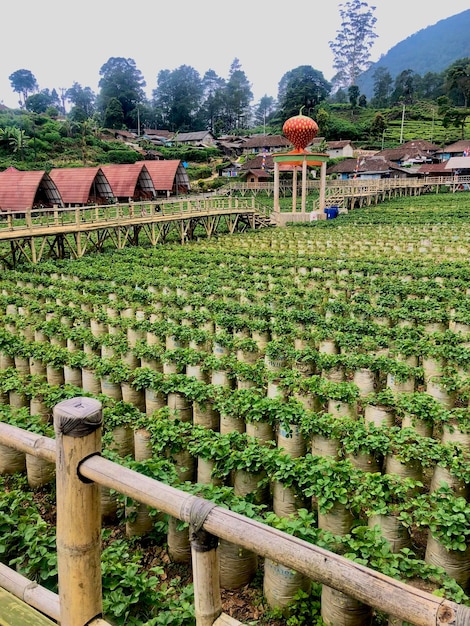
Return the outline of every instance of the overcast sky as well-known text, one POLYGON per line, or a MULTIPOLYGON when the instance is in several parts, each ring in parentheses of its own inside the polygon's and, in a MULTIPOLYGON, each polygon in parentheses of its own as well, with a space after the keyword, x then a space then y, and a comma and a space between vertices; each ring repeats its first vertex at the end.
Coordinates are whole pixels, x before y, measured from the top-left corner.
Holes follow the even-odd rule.
MULTIPOLYGON (((40 89, 68 88, 75 82, 98 93, 99 69, 111 57, 132 58, 147 83, 146 92, 149 97, 156 86, 158 72, 165 69, 173 70, 183 65, 192 66, 202 77, 209 68, 227 80, 232 61, 237 57, 251 85, 255 103, 265 94, 276 98, 279 81, 286 72, 301 65, 309 65, 322 72, 327 81, 333 77, 332 56, 328 42, 334 39, 340 26, 339 3, 331 0, 298 0, 281 3, 259 2, 240 0, 230 3, 213 0, 144 0, 125 2, 121 0, 25 0, 21 2, 3 2, 1 11, 3 28, 0 40, 0 102, 12 107, 18 106, 18 94, 13 93, 8 76, 18 69, 28 69, 35 75, 40 89)), ((367 4, 375 7, 377 38, 372 49, 371 60, 376 61, 396 44, 412 34, 443 19, 469 9, 469 0, 376 0, 367 4)))

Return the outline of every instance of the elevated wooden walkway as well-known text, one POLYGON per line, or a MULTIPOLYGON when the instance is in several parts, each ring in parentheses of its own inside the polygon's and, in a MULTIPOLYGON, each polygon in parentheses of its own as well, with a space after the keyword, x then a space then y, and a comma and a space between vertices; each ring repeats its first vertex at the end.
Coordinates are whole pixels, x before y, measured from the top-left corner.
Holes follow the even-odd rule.
POLYGON ((21 261, 36 263, 47 257, 58 258, 80 258, 88 251, 102 251, 106 245, 121 249, 128 245, 140 245, 146 241, 153 246, 167 241, 171 233, 181 243, 195 239, 199 232, 209 238, 217 232, 235 233, 251 229, 263 228, 271 225, 268 211, 255 203, 255 198, 214 197, 198 197, 155 202, 46 209, 38 209, 22 214, 11 212, 3 212, 0 219, 0 258, 9 268, 21 261))

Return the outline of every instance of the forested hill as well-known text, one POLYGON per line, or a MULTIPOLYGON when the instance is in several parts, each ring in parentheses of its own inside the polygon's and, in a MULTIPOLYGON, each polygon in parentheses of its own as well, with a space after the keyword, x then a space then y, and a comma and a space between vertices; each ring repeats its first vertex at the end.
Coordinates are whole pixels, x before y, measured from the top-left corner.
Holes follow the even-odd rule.
MULTIPOLYGON (((470 9, 440 21, 433 25, 421 30, 394 46, 365 72, 358 78, 357 83, 363 93, 370 99, 373 95, 373 74, 378 67, 385 67, 391 75, 393 79, 404 70, 410 69, 423 77, 427 72, 439 73, 443 71, 456 60, 470 56, 470 9)), ((402 17, 406 21, 406 13, 402 17)))

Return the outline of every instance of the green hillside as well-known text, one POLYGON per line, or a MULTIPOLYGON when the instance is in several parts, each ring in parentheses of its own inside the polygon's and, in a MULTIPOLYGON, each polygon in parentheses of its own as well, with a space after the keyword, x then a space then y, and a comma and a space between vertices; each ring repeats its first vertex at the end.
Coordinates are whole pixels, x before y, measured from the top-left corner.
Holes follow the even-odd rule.
POLYGON ((386 68, 394 79, 402 71, 410 69, 422 76, 429 72, 439 73, 443 71, 456 60, 470 56, 470 9, 440 21, 412 35, 399 43, 392 48, 358 78, 357 83, 363 93, 370 99, 373 95, 373 76, 376 69, 380 67, 386 68))

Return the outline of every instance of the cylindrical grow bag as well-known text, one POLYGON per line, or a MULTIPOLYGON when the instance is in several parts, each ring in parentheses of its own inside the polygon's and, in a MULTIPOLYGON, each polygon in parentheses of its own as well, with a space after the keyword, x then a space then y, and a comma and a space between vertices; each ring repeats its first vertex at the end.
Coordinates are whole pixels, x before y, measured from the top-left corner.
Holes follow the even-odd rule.
POLYGON ((142 503, 136 502, 125 507, 126 525, 125 523, 126 530, 126 534, 128 537, 141 536, 149 533, 153 527, 153 520, 150 514, 150 507, 142 503))
POLYGON ((168 522, 167 539, 168 553, 172 561, 178 563, 189 563, 191 560, 191 546, 189 536, 189 528, 187 524, 183 526, 182 522, 173 516, 169 516, 168 522))
POLYGON ((214 408, 210 402, 203 404, 197 402, 193 402, 193 424, 202 426, 207 429, 217 431, 219 430, 220 422, 219 412, 214 408))
POLYGON ((396 515, 373 514, 368 519, 368 527, 370 528, 379 527, 381 535, 390 545, 391 552, 398 553, 401 549, 411 547, 411 538, 407 529, 398 519, 396 515))
POLYGON ((307 443, 298 425, 296 424, 291 424, 287 427, 280 425, 277 431, 277 447, 282 449, 292 457, 296 458, 304 456, 307 450, 307 443))
POLYGON ((87 368, 82 368, 82 390, 95 395, 101 394, 101 383, 100 379, 96 374, 94 370, 87 368))
POLYGON ((353 381, 357 386, 359 390, 359 397, 365 397, 372 393, 376 390, 377 378, 374 372, 365 368, 360 368, 354 372, 353 381))
POLYGON ((223 481, 221 478, 212 476, 212 473, 215 466, 215 461, 211 459, 206 459, 198 456, 197 461, 197 482, 203 484, 212 484, 218 486, 223 485, 223 481))
POLYGON ((82 387, 83 384, 82 379, 82 371, 80 368, 76 368, 64 365, 64 383, 72 385, 78 387, 82 387))
POLYGON ((267 444, 274 441, 275 437, 274 432, 272 425, 268 422, 264 421, 256 421, 252 422, 246 422, 246 434, 258 440, 262 444, 267 444))
POLYGON ((100 380, 101 388, 101 392, 105 395, 117 401, 122 400, 122 389, 121 384, 112 381, 109 376, 102 376, 100 380))
POLYGON ((298 592, 303 591, 309 593, 311 585, 311 580, 303 574, 289 568, 268 558, 265 558, 264 565, 263 592, 265 598, 270 608, 286 609, 287 605, 291 603, 298 592))
POLYGON ((419 461, 413 461, 403 462, 393 454, 388 454, 385 458, 385 473, 390 474, 395 474, 403 478, 410 478, 416 481, 423 481, 423 468, 419 461))
POLYGON ((424 437, 431 437, 433 432, 433 426, 428 422, 413 415, 414 414, 404 413, 402 420, 402 428, 412 428, 418 434, 424 437))
POLYGON ((49 483, 55 478, 56 464, 39 457, 34 456, 30 454, 26 454, 26 470, 28 483, 31 488, 37 488, 49 483))
POLYGON ((453 550, 449 550, 437 539, 429 532, 425 555, 425 562, 443 568, 450 577, 455 579, 458 584, 466 591, 470 580, 470 545, 468 545, 465 551, 453 550))
POLYGON ((24 472, 26 468, 26 462, 25 453, 0 443, 0 475, 14 474, 18 472, 24 472))
POLYGON ((286 486, 280 481, 274 481, 272 485, 273 511, 278 517, 288 517, 291 515, 295 515, 300 508, 306 508, 307 504, 306 500, 302 493, 291 486, 286 486))
POLYGON ((231 590, 239 589, 250 583, 256 574, 258 566, 258 557, 256 553, 223 539, 220 539, 218 548, 220 584, 221 588, 231 590))
POLYGON ((60 386, 64 384, 64 375, 63 368, 55 368, 47 364, 46 369, 46 377, 48 385, 60 386))
POLYGON ((232 432, 237 432, 242 433, 246 431, 246 426, 245 422, 241 417, 228 415, 224 413, 220 413, 220 435, 228 434, 232 432))
POLYGON ((326 585, 322 585, 321 602, 321 616, 326 626, 369 626, 372 622, 372 607, 366 605, 350 596, 330 587, 326 585))
POLYGON ((131 404, 139 410, 140 412, 145 413, 146 409, 145 404, 145 395, 143 389, 135 389, 130 383, 122 382, 121 387, 122 398, 124 402, 131 404))
POLYGON ((151 439, 151 435, 148 429, 142 428, 138 428, 133 431, 134 437, 134 457, 136 461, 142 461, 146 459, 152 458, 153 454, 151 439))
POLYGON ((192 411, 192 402, 184 395, 180 393, 174 392, 170 392, 167 397, 167 405, 170 410, 173 414, 173 417, 183 422, 191 422, 193 418, 192 411))
POLYGON ((253 494, 253 501, 257 504, 265 504, 269 502, 270 495, 269 492, 269 484, 266 478, 266 472, 263 470, 256 472, 251 472, 239 469, 234 471, 233 476, 233 484, 234 494, 238 496, 245 497, 249 494, 253 494))
POLYGON ((145 412, 147 416, 151 416, 154 412, 168 405, 166 396, 162 393, 155 390, 151 388, 145 388, 144 392, 145 398, 145 412))
POLYGON ((109 448, 116 452, 120 457, 124 457, 130 454, 134 455, 134 436, 132 428, 126 425, 121 426, 117 426, 112 429, 112 437, 109 448))
POLYGON ((331 457, 334 459, 338 460, 340 456, 340 451, 341 445, 339 439, 333 438, 325 437, 321 435, 314 435, 312 438, 311 447, 311 451, 312 455, 318 456, 331 457))
POLYGON ((351 529, 354 522, 354 517, 350 510, 344 505, 336 501, 325 513, 321 513, 318 508, 318 528, 331 532, 335 535, 344 535, 350 532, 351 529))
POLYGON ((378 427, 390 427, 394 425, 395 417, 395 413, 392 407, 368 404, 365 408, 364 413, 364 421, 366 425, 371 425, 378 427))

